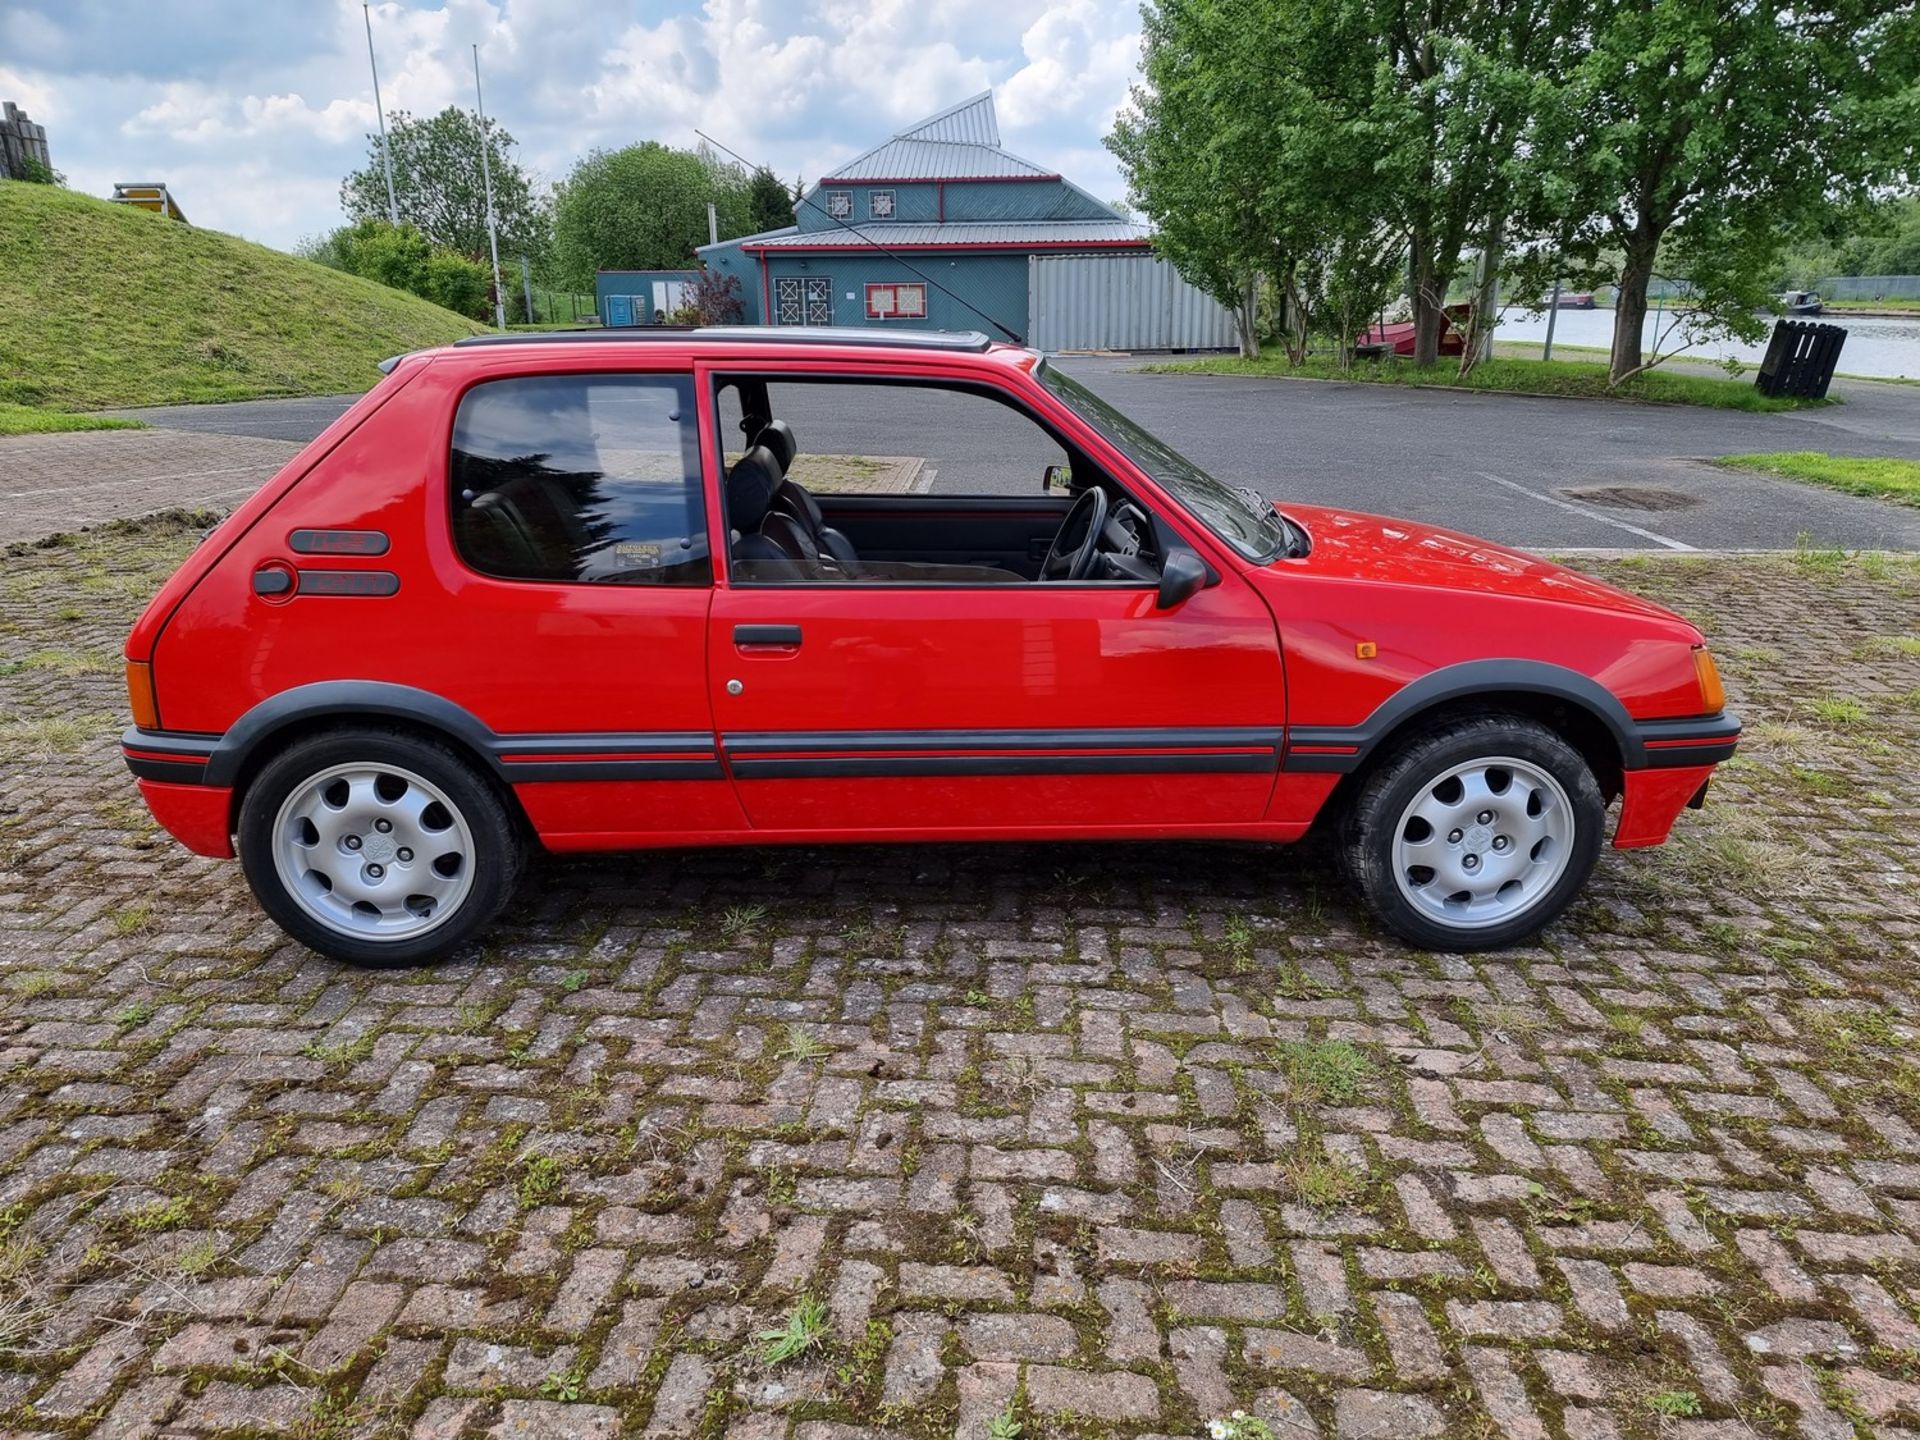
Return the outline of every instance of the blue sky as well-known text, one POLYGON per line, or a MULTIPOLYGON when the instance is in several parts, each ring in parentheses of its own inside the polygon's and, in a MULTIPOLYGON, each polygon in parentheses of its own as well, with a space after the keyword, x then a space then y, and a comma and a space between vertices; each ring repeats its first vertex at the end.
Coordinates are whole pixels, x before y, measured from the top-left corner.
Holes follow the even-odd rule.
MULTIPOLYGON (((647 139, 691 145, 696 125, 745 155, 810 181, 914 119, 992 86, 1007 148, 1068 175, 1104 199, 1120 198, 1124 185, 1100 142, 1136 73, 1139 21, 1135 0, 715 0, 700 5, 628 0, 386 0, 372 8, 384 106, 422 114, 473 101, 469 44, 480 43, 488 110, 519 140, 521 158, 540 181, 558 180, 585 150, 647 139)), ((165 180, 194 222, 282 247, 339 223, 338 180, 363 160, 375 116, 359 0, 0 0, 0 99, 14 99, 47 128, 54 163, 75 189, 104 196, 121 180, 165 180)))

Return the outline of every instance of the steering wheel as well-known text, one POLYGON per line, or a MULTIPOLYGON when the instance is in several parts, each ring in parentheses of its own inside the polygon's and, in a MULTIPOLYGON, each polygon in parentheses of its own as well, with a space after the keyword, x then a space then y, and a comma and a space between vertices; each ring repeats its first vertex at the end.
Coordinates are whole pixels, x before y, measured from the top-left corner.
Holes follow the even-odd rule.
POLYGON ((1079 580, 1087 577, 1098 553, 1098 544, 1107 519, 1109 499, 1102 486, 1092 485, 1078 497, 1066 515, 1051 544, 1040 570, 1040 580, 1079 580), (1084 538, 1075 541, 1067 538, 1082 533, 1084 538))

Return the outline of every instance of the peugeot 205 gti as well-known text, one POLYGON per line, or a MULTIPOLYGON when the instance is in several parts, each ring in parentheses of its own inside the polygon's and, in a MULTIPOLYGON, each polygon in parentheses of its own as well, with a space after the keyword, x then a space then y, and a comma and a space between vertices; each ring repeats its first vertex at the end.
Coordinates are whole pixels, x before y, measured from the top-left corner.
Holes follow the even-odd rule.
POLYGON ((1419 946, 1460 951, 1519 942, 1563 912, 1593 869, 1615 800, 1614 846, 1658 845, 1739 736, 1700 632, 1668 611, 1541 560, 1455 532, 1333 508, 1271 503, 1217 481, 1034 352, 972 334, 737 328, 708 331, 481 337, 389 362, 387 377, 206 538, 143 613, 125 652, 133 716, 124 754, 157 820, 194 853, 239 857, 260 904, 288 933, 319 952, 361 963, 406 963, 450 952, 486 926, 509 897, 527 852, 802 842, 1234 839, 1285 842, 1326 826, 1360 892, 1386 927, 1419 946))

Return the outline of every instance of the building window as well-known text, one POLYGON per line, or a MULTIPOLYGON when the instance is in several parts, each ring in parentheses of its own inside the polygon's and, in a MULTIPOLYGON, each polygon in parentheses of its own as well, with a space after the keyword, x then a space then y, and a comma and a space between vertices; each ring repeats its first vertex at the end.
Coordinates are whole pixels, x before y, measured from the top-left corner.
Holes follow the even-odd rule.
POLYGON ((889 283, 868 283, 865 288, 866 298, 866 314, 869 319, 922 319, 926 317, 926 285, 921 283, 889 283))
POLYGON ((889 220, 895 217, 896 192, 892 190, 877 190, 869 192, 869 211, 871 220, 889 220))
POLYGON ((641 585, 708 585, 711 576, 692 383, 688 377, 591 374, 519 377, 482 383, 469 390, 460 402, 452 440, 451 497, 455 546, 466 564, 485 574, 513 580, 641 585))
POLYGON ((853 212, 853 202, 852 191, 828 191, 826 199, 827 213, 833 219, 851 219, 853 212))
POLYGON ((774 282, 775 323, 782 325, 831 325, 833 321, 832 306, 832 282, 830 277, 818 276, 778 277, 774 282))

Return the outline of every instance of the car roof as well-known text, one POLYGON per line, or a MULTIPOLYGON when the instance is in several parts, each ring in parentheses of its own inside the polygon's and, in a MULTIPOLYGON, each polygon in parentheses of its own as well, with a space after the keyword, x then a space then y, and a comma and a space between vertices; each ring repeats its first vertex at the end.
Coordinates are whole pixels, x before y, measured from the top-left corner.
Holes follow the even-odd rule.
POLYGON ((904 361, 977 356, 994 362, 1031 365, 1040 357, 1034 349, 995 340, 980 331, 936 331, 886 332, 853 327, 756 326, 711 326, 682 328, 645 327, 486 333, 465 337, 440 348, 397 355, 379 363, 384 374, 411 357, 462 355, 477 360, 484 353, 500 349, 544 353, 627 347, 636 352, 718 356, 779 350, 792 355, 811 351, 825 356, 857 350, 865 357, 892 354, 904 361))
POLYGON ((984 354, 997 343, 980 331, 948 331, 882 332, 856 327, 750 326, 706 326, 686 329, 614 328, 477 334, 453 342, 454 348, 518 344, 545 345, 604 344, 615 343, 706 346, 776 345, 901 350, 923 350, 984 354))

